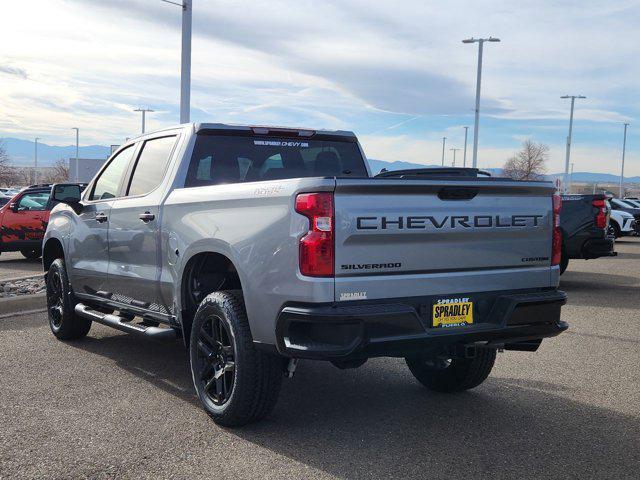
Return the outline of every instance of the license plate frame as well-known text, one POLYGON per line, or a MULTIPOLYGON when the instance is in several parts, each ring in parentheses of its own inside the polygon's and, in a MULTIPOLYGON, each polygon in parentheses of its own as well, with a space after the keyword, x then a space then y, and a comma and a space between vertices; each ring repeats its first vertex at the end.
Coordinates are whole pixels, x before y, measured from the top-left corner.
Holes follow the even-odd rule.
POLYGON ((463 327, 467 327, 474 324, 474 303, 470 298, 464 297, 450 298, 440 298, 435 300, 432 305, 431 318, 431 327, 437 329, 463 327))

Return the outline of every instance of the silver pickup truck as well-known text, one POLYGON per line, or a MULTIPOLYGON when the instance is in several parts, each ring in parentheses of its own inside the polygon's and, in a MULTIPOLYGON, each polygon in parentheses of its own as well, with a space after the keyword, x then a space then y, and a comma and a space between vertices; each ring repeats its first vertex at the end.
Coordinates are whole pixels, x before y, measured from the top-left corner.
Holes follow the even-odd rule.
POLYGON ((86 336, 93 321, 127 332, 154 337, 180 336, 189 350, 194 387, 205 409, 220 425, 237 426, 263 418, 275 405, 283 377, 292 375, 300 358, 329 361, 341 368, 356 368, 373 356, 404 357, 411 372, 424 386, 437 391, 452 392, 473 388, 485 380, 493 367, 497 349, 535 351, 543 338, 557 335, 568 327, 559 317, 567 296, 557 289, 561 248, 559 225, 560 202, 551 183, 513 181, 485 176, 473 169, 421 169, 372 175, 356 137, 351 132, 202 124, 187 124, 133 138, 113 154, 82 194, 77 185, 59 184, 53 187, 53 199, 60 203, 52 212, 44 240, 43 255, 50 326, 57 339, 72 340, 86 336))

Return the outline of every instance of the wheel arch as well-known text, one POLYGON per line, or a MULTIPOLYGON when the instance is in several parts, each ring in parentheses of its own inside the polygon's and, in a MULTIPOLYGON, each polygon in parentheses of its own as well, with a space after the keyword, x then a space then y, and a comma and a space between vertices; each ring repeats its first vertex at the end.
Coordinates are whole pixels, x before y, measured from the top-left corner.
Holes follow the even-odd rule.
POLYGON ((179 297, 182 329, 184 342, 188 345, 192 322, 199 303, 210 293, 222 290, 242 290, 243 283, 240 272, 230 255, 211 248, 193 252, 185 262, 180 274, 179 297))
POLYGON ((43 252, 42 257, 43 265, 43 269, 46 273, 55 259, 65 257, 63 244, 59 239, 55 237, 51 237, 46 240, 43 246, 43 252))

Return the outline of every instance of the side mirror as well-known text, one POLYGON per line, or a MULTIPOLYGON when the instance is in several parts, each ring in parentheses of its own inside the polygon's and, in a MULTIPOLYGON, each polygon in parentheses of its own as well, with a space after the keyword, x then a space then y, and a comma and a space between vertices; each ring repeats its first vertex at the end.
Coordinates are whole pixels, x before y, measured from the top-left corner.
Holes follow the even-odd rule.
POLYGON ((14 203, 10 203, 9 207, 12 211, 16 212, 17 210, 18 203, 16 202, 12 202, 14 203))
POLYGON ((79 184, 55 184, 52 188, 52 198, 54 202, 58 202, 62 203, 71 204, 79 203, 81 199, 81 190, 79 184))

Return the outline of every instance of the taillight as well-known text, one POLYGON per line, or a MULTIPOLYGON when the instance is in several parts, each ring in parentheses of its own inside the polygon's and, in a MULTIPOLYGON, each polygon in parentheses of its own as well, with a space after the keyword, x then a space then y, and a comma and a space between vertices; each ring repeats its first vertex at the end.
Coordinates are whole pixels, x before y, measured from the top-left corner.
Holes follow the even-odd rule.
POLYGON ((553 227, 552 250, 551 265, 559 265, 561 261, 562 247, 562 236, 560 228, 560 215, 562 204, 562 198, 558 195, 553 195, 553 227))
POLYGON ((308 276, 321 277, 332 277, 334 273, 334 212, 333 193, 304 193, 296 196, 295 211, 309 218, 309 232, 300 240, 299 253, 299 266, 301 274, 308 276))
POLYGON ((595 222, 597 228, 605 229, 607 225, 607 208, 606 203, 604 199, 597 199, 592 201, 593 207, 597 209, 596 217, 595 222))

